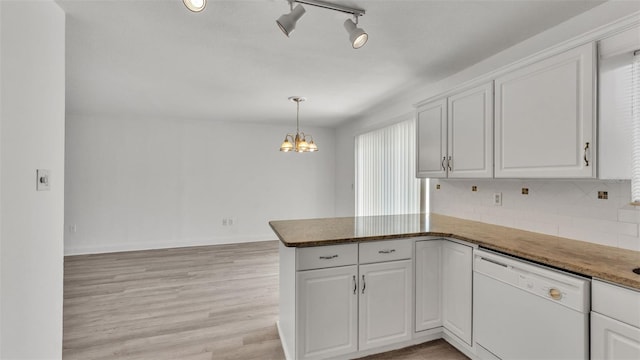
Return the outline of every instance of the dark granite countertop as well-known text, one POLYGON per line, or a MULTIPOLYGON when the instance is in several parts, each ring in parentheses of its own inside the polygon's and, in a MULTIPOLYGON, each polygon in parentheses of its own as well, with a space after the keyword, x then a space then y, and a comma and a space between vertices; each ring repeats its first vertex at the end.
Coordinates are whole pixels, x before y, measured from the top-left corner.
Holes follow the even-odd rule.
POLYGON ((457 239, 480 245, 485 248, 495 250, 544 264, 640 290, 640 275, 633 273, 633 269, 640 266, 640 252, 611 247, 511 228, 435 214, 398 215, 273 221, 268 223, 286 247, 304 247, 422 236, 437 236, 457 239))

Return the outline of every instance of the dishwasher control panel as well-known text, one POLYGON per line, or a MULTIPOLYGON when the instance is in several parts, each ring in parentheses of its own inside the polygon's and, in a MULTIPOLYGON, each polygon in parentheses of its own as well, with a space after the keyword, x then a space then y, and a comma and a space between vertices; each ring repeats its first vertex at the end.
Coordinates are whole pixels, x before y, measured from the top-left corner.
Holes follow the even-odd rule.
POLYGON ((482 250, 476 250, 474 257, 474 271, 511 285, 551 301, 581 312, 588 312, 590 308, 590 280, 582 277, 504 255, 482 250))

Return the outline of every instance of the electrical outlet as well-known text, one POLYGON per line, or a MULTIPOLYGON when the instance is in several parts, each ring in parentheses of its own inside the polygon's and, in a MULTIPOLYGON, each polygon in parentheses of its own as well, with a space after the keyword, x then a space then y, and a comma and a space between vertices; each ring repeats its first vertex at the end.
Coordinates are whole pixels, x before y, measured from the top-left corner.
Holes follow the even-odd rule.
POLYGON ((608 199, 608 192, 606 191, 598 191, 598 199, 600 199, 604 200, 608 199))
POLYGON ((501 206, 502 204, 502 195, 499 191, 498 193, 494 193, 494 200, 493 202, 495 206, 501 206))
POLYGON ((223 226, 227 226, 228 224, 228 220, 227 218, 223 218, 222 220, 222 224, 223 226))
POLYGON ((521 192, 524 195, 528 195, 529 193, 529 189, 527 188, 523 188, 522 187, 521 192))
POLYGON ((441 185, 440 184, 436 184, 436 190, 440 190, 441 189, 441 185))
POLYGON ((478 187, 474 185, 471 190, 473 191, 471 192, 477 192, 478 191, 478 187))
POLYGON ((228 218, 227 221, 228 226, 233 226, 234 222, 234 218, 228 218))

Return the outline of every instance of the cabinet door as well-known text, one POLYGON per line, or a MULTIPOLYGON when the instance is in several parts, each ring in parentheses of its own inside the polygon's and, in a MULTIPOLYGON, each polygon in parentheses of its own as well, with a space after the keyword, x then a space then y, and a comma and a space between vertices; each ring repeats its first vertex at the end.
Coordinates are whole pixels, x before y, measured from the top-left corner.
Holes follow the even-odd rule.
POLYGON ((336 356, 357 351, 357 300, 358 296, 357 281, 357 266, 349 266, 316 270, 301 271, 297 272, 297 327, 297 340, 296 349, 298 359, 318 359, 336 356))
POLYGON ((493 82, 454 95, 448 98, 448 136, 449 178, 493 178, 493 82))
POLYGON ((446 143, 447 133, 446 98, 420 106, 417 110, 416 119, 416 148, 416 176, 424 178, 443 178, 447 176, 446 165, 447 147, 446 143))
POLYGON ((443 293, 442 299, 443 303, 443 326, 466 343, 471 345, 472 333, 471 335, 472 313, 472 248, 464 245, 449 241, 444 241, 443 246, 443 281, 442 285, 443 293))
POLYGON ((595 176, 595 119, 594 115, 595 47, 590 43, 509 73, 495 80, 495 178, 591 178, 595 176))
POLYGON ((640 329, 618 321, 594 312, 591 312, 591 359, 596 360, 623 360, 640 359, 640 329))
POLYGON ((389 262, 360 265, 359 340, 359 349, 364 350, 395 343, 411 339, 412 333, 411 327, 412 317, 411 307, 412 303, 412 275, 411 260, 389 262))
POLYGON ((441 290, 442 278, 441 274, 442 262, 442 240, 416 241, 415 282, 415 332, 434 328, 442 326, 441 297, 441 290))

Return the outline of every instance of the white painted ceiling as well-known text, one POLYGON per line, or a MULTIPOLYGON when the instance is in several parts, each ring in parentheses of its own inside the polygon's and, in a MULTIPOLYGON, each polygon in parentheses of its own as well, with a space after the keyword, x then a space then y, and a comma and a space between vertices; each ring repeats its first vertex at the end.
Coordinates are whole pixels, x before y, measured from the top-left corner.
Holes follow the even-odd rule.
POLYGON ((79 115, 124 115, 279 123, 292 124, 295 120, 295 105, 287 100, 288 96, 299 95, 309 98, 301 107, 301 120, 305 125, 330 126, 355 118, 383 100, 392 97, 408 84, 418 82, 428 83, 442 79, 519 42, 602 3, 594 0, 427 1, 391 0, 360 0, 335 2, 365 8, 367 14, 360 18, 360 25, 369 35, 369 42, 359 50, 352 49, 342 24, 349 15, 309 6, 289 39, 276 26, 275 19, 290 10, 286 0, 209 0, 204 13, 192 13, 184 7, 181 0, 57 0, 67 14, 67 113, 79 115))

